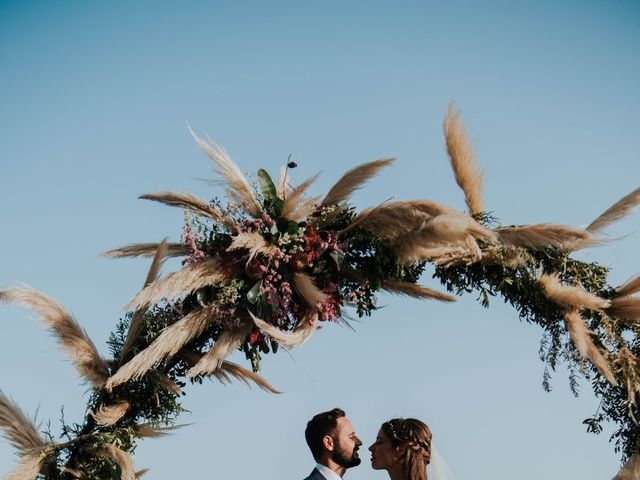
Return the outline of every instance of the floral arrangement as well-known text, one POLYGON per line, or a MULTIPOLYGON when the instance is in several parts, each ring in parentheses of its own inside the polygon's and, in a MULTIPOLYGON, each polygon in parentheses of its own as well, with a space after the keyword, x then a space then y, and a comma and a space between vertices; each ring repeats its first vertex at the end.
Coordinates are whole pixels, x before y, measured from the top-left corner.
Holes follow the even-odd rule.
POLYGON ((376 293, 382 290, 414 297, 450 302, 464 292, 477 292, 480 302, 488 307, 490 297, 499 295, 514 306, 522 319, 542 326, 541 358, 546 362, 545 389, 559 358, 567 362, 573 386, 579 374, 591 380, 602 405, 593 417, 585 420, 588 430, 598 434, 602 421, 612 420, 620 427, 613 436, 629 471, 637 467, 640 448, 639 406, 640 384, 640 312, 640 276, 615 289, 607 284, 607 268, 573 259, 570 252, 601 243, 601 230, 628 214, 640 201, 640 188, 619 201, 584 229, 552 224, 502 226, 483 208, 482 178, 458 114, 449 109, 444 125, 447 148, 457 183, 464 191, 468 214, 430 200, 390 201, 358 212, 347 203, 352 193, 395 160, 384 159, 361 165, 345 173, 323 198, 306 196, 315 176, 294 187, 290 184, 291 160, 281 170, 276 183, 264 169, 257 172, 255 189, 221 147, 194 137, 224 181, 230 202, 205 201, 186 193, 168 192, 142 195, 146 199, 185 209, 185 221, 181 242, 136 244, 106 252, 111 257, 154 257, 143 288, 131 301, 108 342, 113 358, 104 360, 74 318, 53 299, 27 286, 0 291, 0 301, 21 303, 37 311, 93 389, 84 424, 62 425, 62 440, 42 436, 24 414, 0 392, 0 425, 22 458, 8 479, 137 478, 131 455, 137 439, 166 434, 182 410, 179 402, 188 381, 197 382, 210 375, 224 382, 239 379, 275 393, 275 389, 258 375, 262 355, 302 345, 325 321, 348 324, 353 315, 370 315, 376 308, 376 293), (434 277, 446 287, 447 293, 417 284, 427 262, 435 265, 434 277), (182 268, 159 277, 160 266, 167 257, 183 257, 182 268), (250 370, 225 359, 240 348, 252 366, 250 370))

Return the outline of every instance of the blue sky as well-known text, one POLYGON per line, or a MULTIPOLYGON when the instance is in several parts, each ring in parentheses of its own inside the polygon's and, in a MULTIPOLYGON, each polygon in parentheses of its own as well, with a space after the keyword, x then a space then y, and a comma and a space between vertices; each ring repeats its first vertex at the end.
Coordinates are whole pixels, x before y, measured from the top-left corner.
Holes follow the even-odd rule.
MULTIPOLYGON (((56 297, 74 313, 105 355, 108 334, 143 281, 147 266, 142 260, 107 260, 97 253, 126 243, 180 238, 182 212, 136 199, 139 194, 170 189, 212 198, 222 192, 197 179, 214 177, 207 159, 188 136, 187 124, 221 142, 244 171, 276 170, 291 152, 298 160, 297 181, 322 170, 314 191, 321 194, 350 166, 391 155, 400 160, 353 198, 361 208, 391 198, 429 198, 463 209, 463 197, 454 182, 444 150, 441 123, 450 98, 459 106, 485 172, 485 204, 506 225, 549 221, 583 226, 640 183, 640 6, 635 1, 530 2, 31 2, 0 1, 0 287, 23 281, 56 297)), ((372 442, 380 423, 395 416, 415 416, 431 424, 438 447, 458 479, 609 478, 618 469, 618 458, 607 438, 612 429, 595 438, 579 423, 598 407, 586 383, 578 400, 570 395, 563 366, 554 376, 552 394, 541 391, 543 365, 537 358, 540 329, 520 322, 515 311, 495 300, 487 311, 469 295, 451 306, 381 296, 385 308, 356 325, 357 333, 329 324, 298 350, 264 359, 263 375, 286 393, 275 397, 240 385, 222 386, 214 382, 188 389, 184 423, 194 423, 168 438, 140 443, 135 464, 159 480, 181 476, 249 478, 253 476, 303 478, 313 466, 302 435, 307 420, 316 412, 338 406, 346 409, 366 445, 372 442)), ((43 422, 55 421, 63 404, 67 419, 81 421, 88 392, 50 338, 26 310, 5 306, 0 309, 0 388, 43 422)), ((637 272, 638 212, 608 231, 617 240, 579 256, 611 266, 611 283, 621 283, 637 272)), ((363 465, 347 473, 346 479, 386 478, 370 469, 365 452, 363 465)), ((9 471, 14 459, 7 442, 0 443, 0 472, 9 471)), ((423 283, 437 287, 427 274, 423 283)))

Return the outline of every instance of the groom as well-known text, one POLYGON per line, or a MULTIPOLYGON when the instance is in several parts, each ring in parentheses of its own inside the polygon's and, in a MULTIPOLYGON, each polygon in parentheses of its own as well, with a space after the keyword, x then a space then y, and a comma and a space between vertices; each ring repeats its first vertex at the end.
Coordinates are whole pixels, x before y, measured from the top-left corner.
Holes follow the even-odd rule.
POLYGON ((344 411, 338 408, 317 414, 308 422, 305 432, 306 441, 317 464, 312 472, 305 480, 341 480, 348 468, 359 465, 361 461, 357 452, 362 443, 355 433, 352 423, 346 417, 344 411))

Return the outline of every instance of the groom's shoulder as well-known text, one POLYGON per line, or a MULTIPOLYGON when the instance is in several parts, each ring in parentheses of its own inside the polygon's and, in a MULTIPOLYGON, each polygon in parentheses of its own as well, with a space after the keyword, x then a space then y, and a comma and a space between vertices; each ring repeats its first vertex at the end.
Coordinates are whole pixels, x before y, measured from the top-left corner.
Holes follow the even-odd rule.
POLYGON ((326 478, 320 473, 318 469, 314 468, 310 475, 303 480, 326 480, 326 478))

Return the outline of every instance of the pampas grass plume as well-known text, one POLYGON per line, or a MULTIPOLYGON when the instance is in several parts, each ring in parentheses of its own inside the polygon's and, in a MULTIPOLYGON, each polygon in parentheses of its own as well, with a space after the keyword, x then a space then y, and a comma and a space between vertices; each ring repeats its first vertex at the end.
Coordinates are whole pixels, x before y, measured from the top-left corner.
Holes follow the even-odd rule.
POLYGON ((483 211, 482 173, 477 165, 473 149, 468 140, 467 133, 460 119, 460 112, 454 112, 453 102, 450 102, 443 126, 447 146, 447 150, 454 173, 456 181, 464 193, 466 203, 471 213, 476 214, 483 211))

